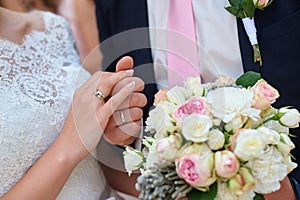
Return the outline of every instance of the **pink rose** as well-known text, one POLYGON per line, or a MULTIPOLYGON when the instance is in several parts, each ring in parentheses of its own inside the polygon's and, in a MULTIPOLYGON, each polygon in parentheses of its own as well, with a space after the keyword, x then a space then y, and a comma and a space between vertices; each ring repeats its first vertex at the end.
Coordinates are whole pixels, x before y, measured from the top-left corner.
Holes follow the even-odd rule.
POLYGON ((168 90, 165 88, 160 89, 155 95, 154 104, 156 106, 159 102, 167 100, 167 94, 166 94, 168 90))
POLYGON ((176 170, 179 177, 184 179, 187 183, 196 188, 207 187, 214 183, 216 179, 213 169, 213 165, 214 160, 213 157, 213 153, 204 149, 207 149, 207 147, 202 145, 195 144, 188 147, 184 150, 182 154, 175 162, 176 166, 176 170))
POLYGON ((254 91, 254 95, 255 103, 253 107, 255 108, 264 110, 269 108, 272 103, 274 103, 279 96, 279 94, 277 90, 268 84, 265 80, 261 79, 250 89, 253 91, 254 91))
POLYGON ((180 106, 174 111, 173 116, 180 121, 182 121, 184 117, 189 115, 194 114, 209 115, 209 110, 207 107, 207 105, 205 99, 201 97, 194 97, 196 98, 192 98, 187 102, 185 103, 180 106))
POLYGON ((237 172, 239 169, 239 167, 240 165, 238 160, 234 153, 231 153, 233 152, 226 150, 222 150, 224 151, 219 151, 215 153, 215 169, 218 176, 225 178, 230 178, 234 176, 237 172))

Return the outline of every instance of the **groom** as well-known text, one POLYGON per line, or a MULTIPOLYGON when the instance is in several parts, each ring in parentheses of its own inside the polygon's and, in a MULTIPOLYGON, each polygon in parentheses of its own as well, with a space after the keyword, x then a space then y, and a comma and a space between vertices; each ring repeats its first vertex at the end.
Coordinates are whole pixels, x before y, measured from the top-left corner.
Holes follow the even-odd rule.
MULTIPOLYGON (((227 0, 192 0, 195 22, 195 29, 198 47, 200 68, 200 72, 205 81, 211 81, 218 73, 237 77, 244 71, 250 70, 260 72, 263 78, 280 91, 281 96, 275 106, 293 105, 300 110, 300 89, 298 81, 300 73, 299 65, 300 61, 300 0, 275 0, 266 9, 257 11, 255 17, 258 39, 262 56, 262 66, 253 62, 253 51, 243 27, 242 21, 231 16, 224 8, 227 4, 227 0)), ((144 110, 144 117, 147 117, 148 110, 152 103, 154 94, 156 90, 154 83, 159 87, 167 85, 166 53, 157 48, 165 35, 156 34, 152 30, 148 31, 138 28, 147 27, 158 27, 162 29, 168 29, 168 21, 170 2, 176 0, 131 0, 127 1, 117 0, 95 0, 100 40, 103 41, 101 48, 104 58, 104 68, 111 71, 115 71, 116 63, 121 56, 129 55, 133 58, 138 76, 146 82, 145 93, 148 98, 148 104, 144 110), (133 29, 137 30, 137 34, 129 31, 133 29), (122 34, 126 30, 124 39, 122 34), (126 48, 130 51, 122 51, 126 48)), ((293 152, 299 165, 300 155, 300 133, 299 129, 292 133, 299 136, 293 141, 297 147, 293 152)), ((300 177, 299 168, 293 172, 293 177, 299 181, 300 177)))

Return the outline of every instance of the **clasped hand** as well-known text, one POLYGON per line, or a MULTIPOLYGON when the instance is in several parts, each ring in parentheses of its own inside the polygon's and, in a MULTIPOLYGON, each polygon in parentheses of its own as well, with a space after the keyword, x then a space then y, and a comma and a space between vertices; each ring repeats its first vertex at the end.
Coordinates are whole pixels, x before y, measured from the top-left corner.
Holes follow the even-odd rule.
POLYGON ((133 77, 133 60, 129 57, 125 57, 117 63, 117 73, 103 72, 97 72, 76 91, 73 98, 72 106, 65 125, 64 128, 68 127, 72 129, 73 137, 75 142, 80 143, 82 157, 85 157, 92 150, 96 147, 102 136, 110 143, 118 145, 127 145, 132 143, 140 132, 142 124, 142 120, 141 119, 143 115, 142 108, 146 103, 146 98, 144 94, 140 93, 144 87, 144 82, 140 79, 136 77, 133 77), (97 89, 101 94, 100 96, 94 95, 97 89))

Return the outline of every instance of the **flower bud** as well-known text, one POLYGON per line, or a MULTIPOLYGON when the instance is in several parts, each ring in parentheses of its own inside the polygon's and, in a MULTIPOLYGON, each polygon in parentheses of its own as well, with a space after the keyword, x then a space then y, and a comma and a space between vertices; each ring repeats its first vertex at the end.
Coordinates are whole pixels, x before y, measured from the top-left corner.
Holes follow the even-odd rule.
POLYGON ((291 140, 287 134, 282 133, 281 135, 280 133, 280 141, 278 145, 277 146, 279 151, 285 155, 289 154, 291 150, 295 148, 295 146, 293 142, 291 140))
POLYGON ((225 139, 224 135, 221 131, 217 129, 214 129, 210 131, 208 135, 208 139, 207 143, 209 147, 213 150, 217 150, 222 148, 223 147, 225 143, 225 139))
POLYGON ((251 190, 255 185, 254 178, 249 170, 250 169, 244 168, 246 167, 241 167, 237 174, 231 179, 228 182, 228 188, 237 195, 241 195, 251 190))
POLYGON ((159 158, 167 160, 174 160, 182 143, 182 139, 181 135, 177 133, 173 133, 168 137, 158 140, 156 148, 157 148, 157 153, 159 158))
POLYGON ((261 9, 266 8, 264 7, 268 6, 270 0, 253 0, 254 5, 261 9))
POLYGON ((300 115, 298 110, 293 108, 294 109, 282 108, 280 109, 279 110, 279 115, 283 115, 279 118, 279 121, 282 125, 287 127, 290 128, 295 128, 299 127, 300 119, 300 115))
POLYGON ((142 152, 132 148, 132 147, 127 146, 126 149, 127 150, 123 152, 124 156, 125 168, 129 175, 130 176, 132 172, 133 171, 140 168, 143 164, 144 162, 144 157, 142 153, 142 152))
POLYGON ((236 174, 239 169, 239 167, 240 165, 238 160, 234 153, 231 153, 233 152, 226 150, 222 150, 224 151, 219 151, 215 153, 215 168, 217 175, 223 178, 230 178, 236 174))

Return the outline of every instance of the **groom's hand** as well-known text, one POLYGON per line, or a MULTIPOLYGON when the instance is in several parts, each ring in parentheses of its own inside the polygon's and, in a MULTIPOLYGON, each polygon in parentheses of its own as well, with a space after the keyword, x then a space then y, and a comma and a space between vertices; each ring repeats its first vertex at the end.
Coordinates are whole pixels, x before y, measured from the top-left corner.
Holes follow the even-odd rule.
MULTIPOLYGON (((139 136, 141 130, 143 113, 142 108, 147 104, 147 99, 144 94, 140 93, 144 88, 144 82, 140 78, 134 77, 129 77, 131 78, 126 78, 121 81, 117 84, 113 90, 112 94, 116 93, 128 83, 134 80, 136 84, 135 92, 128 97, 113 114, 105 131, 104 136, 107 141, 113 144, 120 145, 124 146, 133 143, 135 139, 139 136)), ((116 71, 129 70, 133 68, 133 61, 131 57, 126 56, 121 59, 117 64, 116 71)))

